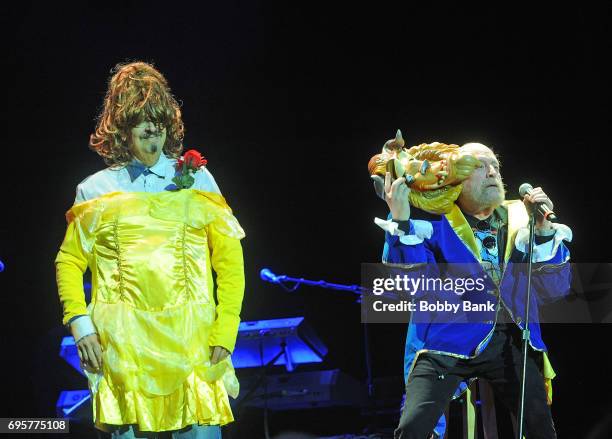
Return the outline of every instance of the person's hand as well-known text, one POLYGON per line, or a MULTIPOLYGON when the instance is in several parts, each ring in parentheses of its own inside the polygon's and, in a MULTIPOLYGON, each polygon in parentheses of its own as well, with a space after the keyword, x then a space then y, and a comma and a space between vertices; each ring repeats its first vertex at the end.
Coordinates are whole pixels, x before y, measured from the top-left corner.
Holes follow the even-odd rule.
MULTIPOLYGON (((523 199, 524 204, 528 211, 530 211, 535 208, 535 204, 539 203, 543 203, 553 210, 554 205, 548 196, 544 192, 541 187, 537 187, 532 189, 530 193, 525 195, 523 199)), ((536 216, 536 223, 535 228, 539 231, 545 231, 552 230, 552 223, 544 218, 543 214, 537 213, 536 216)))
POLYGON ((384 200, 385 200, 384 181, 384 180, 381 176, 377 175, 371 175, 371 178, 373 181, 374 188, 376 193, 378 197, 384 200))
POLYGON ((82 364, 98 373, 102 368, 102 354, 103 350, 99 340, 98 334, 94 333, 83 337, 78 341, 77 346, 78 354, 82 364))
POLYGON ((223 360, 230 355, 230 352, 226 349, 221 346, 212 346, 211 355, 211 364, 213 365, 223 360))
POLYGON ((393 220, 406 221, 410 219, 410 208, 409 197, 410 189, 407 185, 404 177, 399 178, 392 182, 391 181, 391 175, 388 171, 385 176, 384 187, 384 198, 390 210, 393 220))

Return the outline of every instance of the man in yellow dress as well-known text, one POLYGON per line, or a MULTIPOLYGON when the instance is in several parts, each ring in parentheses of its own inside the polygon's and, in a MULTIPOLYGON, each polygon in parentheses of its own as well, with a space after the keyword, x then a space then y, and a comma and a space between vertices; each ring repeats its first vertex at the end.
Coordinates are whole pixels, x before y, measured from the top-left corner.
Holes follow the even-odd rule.
POLYGON ((231 361, 237 335, 244 289, 244 273, 241 243, 244 233, 203 161, 196 161, 193 171, 176 163, 181 152, 184 128, 179 107, 163 75, 150 64, 135 62, 119 65, 114 69, 95 132, 90 139, 90 147, 105 159, 107 168, 90 176, 78 185, 75 203, 66 215, 68 223, 66 234, 55 261, 59 297, 63 307, 63 321, 74 337, 92 397, 93 417, 96 428, 109 432, 113 438, 156 437, 156 432, 170 431, 173 438, 221 438, 220 426, 233 421, 228 396, 237 397, 239 387, 231 361), (92 298, 87 306, 83 288, 83 274, 89 268, 92 275, 92 298), (178 184, 187 172, 190 185, 178 184), (216 300, 212 273, 216 272, 216 300))

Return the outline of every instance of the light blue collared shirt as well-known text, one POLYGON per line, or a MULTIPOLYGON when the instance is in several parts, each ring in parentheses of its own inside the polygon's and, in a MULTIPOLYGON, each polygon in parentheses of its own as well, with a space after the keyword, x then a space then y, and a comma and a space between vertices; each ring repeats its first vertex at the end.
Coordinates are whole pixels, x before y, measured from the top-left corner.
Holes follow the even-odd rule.
MULTIPOLYGON (((168 190, 176 190, 176 186, 172 180, 177 173, 176 168, 177 159, 169 158, 162 152, 158 161, 155 165, 148 167, 135 158, 127 165, 121 168, 106 168, 86 178, 77 186, 75 204, 89 200, 113 192, 160 192, 168 190)), ((220 194, 220 191, 211 173, 203 166, 194 175, 195 182, 191 188, 220 194)))

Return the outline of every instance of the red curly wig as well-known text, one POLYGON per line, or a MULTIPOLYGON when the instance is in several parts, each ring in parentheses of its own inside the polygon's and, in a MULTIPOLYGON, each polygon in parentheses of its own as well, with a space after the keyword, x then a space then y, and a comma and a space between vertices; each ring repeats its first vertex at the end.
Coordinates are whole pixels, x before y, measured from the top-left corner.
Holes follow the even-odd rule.
POLYGON ((151 121, 160 127, 166 128, 167 133, 163 151, 167 156, 177 158, 183 149, 184 126, 179 105, 171 92, 165 77, 149 63, 142 62, 119 63, 112 69, 102 111, 98 116, 95 133, 90 136, 89 147, 100 155, 108 166, 123 166, 130 162, 132 158, 128 143, 132 128, 144 121, 151 121))

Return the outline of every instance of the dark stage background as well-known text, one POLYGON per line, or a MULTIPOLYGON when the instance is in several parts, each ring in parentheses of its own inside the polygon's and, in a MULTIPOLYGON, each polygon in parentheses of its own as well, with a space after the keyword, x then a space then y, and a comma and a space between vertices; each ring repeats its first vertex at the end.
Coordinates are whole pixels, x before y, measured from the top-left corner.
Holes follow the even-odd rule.
MULTIPOLYGON (((65 229, 64 213, 73 203, 76 184, 105 165, 87 146, 106 87, 109 71, 118 61, 151 60, 166 76, 182 107, 186 129, 185 147, 202 150, 222 191, 246 231, 244 246, 247 284, 242 317, 246 320, 304 315, 331 350, 324 367, 339 368, 362 381, 365 376, 359 307, 349 295, 304 286, 292 295, 259 280, 258 271, 265 266, 278 273, 349 284, 360 283, 360 263, 379 261, 384 237, 372 219, 386 215, 386 205, 375 197, 366 169, 367 160, 401 127, 408 144, 436 141, 460 144, 475 140, 493 147, 500 155, 509 198, 517 198, 517 188, 524 180, 543 187, 555 203, 555 212, 575 231, 571 249, 575 262, 609 262, 610 131, 609 22, 607 5, 475 7, 354 6, 291 6, 262 2, 216 2, 195 7, 173 2, 160 4, 129 2, 66 5, 22 2, 2 14, 3 66, 3 212, 0 233, 0 256, 7 268, 0 276, 2 323, 1 417, 53 416, 58 391, 69 387, 74 373, 57 358, 61 319, 53 262, 65 229)), ((556 372, 553 410, 560 438, 582 438, 600 419, 611 414, 608 345, 612 332, 609 325, 547 325, 544 334, 556 372)), ((404 325, 372 325, 373 372, 376 377, 401 376, 405 331, 404 325)))

